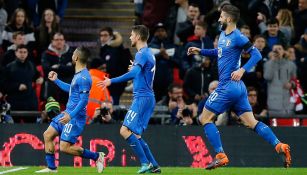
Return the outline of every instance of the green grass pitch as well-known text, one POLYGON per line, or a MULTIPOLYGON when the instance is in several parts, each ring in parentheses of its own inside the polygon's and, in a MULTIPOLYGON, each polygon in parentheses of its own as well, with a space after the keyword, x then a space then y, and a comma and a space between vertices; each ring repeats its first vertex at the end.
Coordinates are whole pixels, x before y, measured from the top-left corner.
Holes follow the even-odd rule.
MULTIPOLYGON (((184 167, 186 168, 178 167, 162 167, 162 175, 307 175, 307 168, 291 168, 287 169, 283 168, 247 168, 249 167, 244 168, 224 167, 209 171, 202 169, 196 168, 192 168, 184 167)), ((85 167, 81 168, 65 167, 59 167, 57 175, 79 175, 98 174, 95 168, 85 167)), ((109 175, 135 175, 139 167, 107 167, 102 174, 109 175)), ((5 171, 15 169, 20 167, 0 167, 0 174, 17 175, 33 175, 35 171, 36 171, 41 169, 45 167, 39 167, 23 166, 28 169, 25 169, 13 172, 9 172, 5 173, 5 171)))

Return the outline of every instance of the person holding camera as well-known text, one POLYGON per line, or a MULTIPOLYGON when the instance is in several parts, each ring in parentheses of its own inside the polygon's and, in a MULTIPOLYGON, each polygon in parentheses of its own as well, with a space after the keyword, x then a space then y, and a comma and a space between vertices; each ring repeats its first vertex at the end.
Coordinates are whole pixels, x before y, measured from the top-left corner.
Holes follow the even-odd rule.
POLYGON ((268 85, 268 89, 267 94, 268 94, 267 101, 269 115, 273 117, 280 116, 285 116, 283 115, 291 116, 294 112, 294 104, 290 102, 290 94, 289 90, 292 88, 292 84, 290 82, 291 78, 296 77, 296 72, 297 68, 295 64, 291 61, 285 58, 284 59, 285 52, 284 47, 280 44, 274 44, 273 47, 272 52, 269 53, 269 60, 264 65, 264 77, 267 81, 268 85))
POLYGON ((115 121, 112 117, 113 111, 113 106, 111 101, 104 101, 103 103, 102 101, 100 108, 96 108, 95 112, 94 112, 92 124, 93 123, 107 124, 116 123, 116 119, 115 121))

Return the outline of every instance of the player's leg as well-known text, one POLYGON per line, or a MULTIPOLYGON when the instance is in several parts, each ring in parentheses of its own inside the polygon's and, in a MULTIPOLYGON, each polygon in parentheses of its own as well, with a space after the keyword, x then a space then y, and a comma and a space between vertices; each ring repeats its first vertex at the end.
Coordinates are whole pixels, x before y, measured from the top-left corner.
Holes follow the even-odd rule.
POLYGON ((104 153, 100 152, 93 152, 87 149, 74 145, 75 142, 76 144, 77 139, 81 134, 83 130, 85 122, 78 122, 74 120, 71 120, 70 122, 65 125, 64 126, 63 131, 61 135, 60 147, 60 151, 65 153, 68 154, 76 156, 81 156, 82 158, 91 159, 95 161, 96 161, 96 165, 99 173, 103 172, 104 166, 104 153))
POLYGON ((58 137, 58 131, 52 125, 55 123, 52 123, 43 134, 45 146, 45 159, 47 164, 47 168, 37 171, 35 172, 38 173, 55 173, 57 172, 57 168, 55 164, 55 159, 54 150, 55 152, 54 144, 53 140, 54 140, 57 135, 58 137))
MULTIPOLYGON (((139 100, 144 102, 141 103, 145 106, 142 107, 140 107, 144 109, 143 115, 140 118, 141 121, 139 122, 143 124, 143 132, 147 127, 148 123, 153 113, 155 105, 155 101, 154 97, 144 97, 139 100)), ((146 156, 149 161, 153 166, 151 173, 161 173, 161 170, 159 165, 153 155, 148 144, 146 142, 141 136, 142 135, 138 135, 139 141, 144 151, 146 156)))
POLYGON ((215 152, 217 153, 214 159, 206 168, 207 169, 213 169, 218 167, 227 165, 229 161, 225 153, 224 152, 221 141, 220 134, 215 124, 213 123, 215 118, 215 113, 212 112, 205 108, 204 108, 202 113, 200 117, 199 118, 200 123, 203 125, 204 131, 205 136, 207 137, 210 143, 214 148, 215 152))
POLYGON ((143 168, 143 169, 147 167, 149 164, 150 163, 146 156, 144 151, 139 141, 137 136, 133 133, 132 132, 129 128, 123 125, 120 129, 120 133, 121 135, 126 141, 132 149, 139 159, 141 163, 142 166, 141 169, 143 168))
POLYGON ((256 120, 252 112, 245 112, 239 116, 244 125, 252 129, 260 136, 265 140, 271 144, 273 146, 274 146, 277 152, 278 153, 283 155, 284 163, 284 167, 288 168, 291 164, 290 146, 287 144, 281 143, 271 129, 265 124, 261 122, 256 120))

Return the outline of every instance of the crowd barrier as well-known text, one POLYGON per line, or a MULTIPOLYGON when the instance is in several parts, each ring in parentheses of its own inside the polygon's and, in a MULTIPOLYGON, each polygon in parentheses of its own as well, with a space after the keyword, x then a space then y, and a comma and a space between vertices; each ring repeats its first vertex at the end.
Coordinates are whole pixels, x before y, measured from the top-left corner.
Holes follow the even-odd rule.
MULTIPOLYGON (((215 153, 204 136, 202 127, 198 126, 181 126, 151 125, 145 133, 143 137, 148 143, 152 149, 152 151, 161 166, 204 167, 210 163, 215 153)), ((49 125, 45 124, 0 124, 0 135, 0 166, 45 165, 43 137, 43 133, 49 125)), ((228 126, 226 127, 219 127, 224 148, 228 155, 230 160, 229 166, 238 167, 282 167, 282 161, 271 145, 258 136, 251 130, 241 126, 228 126)), ((106 154, 106 162, 107 166, 139 166, 139 163, 128 144, 120 137, 119 132, 120 125, 106 125, 94 124, 86 126, 83 133, 78 139, 77 145, 87 148, 93 151, 104 151, 106 154)), ((306 167, 307 147, 307 127, 278 127, 273 129, 280 140, 290 144, 293 158, 293 167, 306 167)), ((73 157, 59 152, 59 139, 56 137, 56 163, 61 166, 73 166, 77 167, 86 166, 94 166, 94 162, 78 157, 73 157)))

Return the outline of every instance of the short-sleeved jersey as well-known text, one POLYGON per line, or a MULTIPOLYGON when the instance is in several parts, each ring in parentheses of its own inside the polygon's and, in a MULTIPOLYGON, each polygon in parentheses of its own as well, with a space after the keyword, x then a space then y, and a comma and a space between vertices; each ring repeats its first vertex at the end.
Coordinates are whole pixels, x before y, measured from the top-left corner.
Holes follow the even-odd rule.
POLYGON ((235 29, 234 31, 227 35, 226 35, 224 31, 221 32, 218 43, 218 61, 219 81, 221 83, 232 80, 231 79, 231 73, 239 69, 240 67, 240 62, 241 54, 243 50, 243 46, 244 46, 249 42, 248 38, 241 33, 238 29, 235 29))
POLYGON ((133 80, 133 93, 134 97, 139 97, 154 96, 153 87, 153 83, 155 74, 156 64, 155 58, 151 51, 148 47, 144 47, 139 50, 136 54, 134 62, 134 66, 139 66, 141 67, 141 71, 137 74, 133 80))
MULTIPOLYGON (((67 103, 66 107, 66 111, 70 113, 71 112, 73 111, 78 104, 80 100, 80 94, 83 93, 89 93, 92 84, 92 80, 88 70, 86 69, 84 69, 79 72, 75 74, 73 78, 70 86, 68 103, 67 103)), ((86 109, 84 108, 78 113, 78 117, 81 117, 85 119, 86 115, 86 109)), ((77 117, 75 116, 71 116, 72 118, 77 117)))

